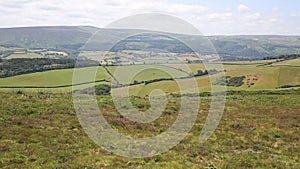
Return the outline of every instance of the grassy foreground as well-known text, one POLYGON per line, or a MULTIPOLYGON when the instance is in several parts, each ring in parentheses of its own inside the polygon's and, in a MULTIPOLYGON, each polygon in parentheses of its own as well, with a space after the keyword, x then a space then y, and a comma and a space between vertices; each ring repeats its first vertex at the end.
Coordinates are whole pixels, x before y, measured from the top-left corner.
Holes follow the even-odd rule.
MULTIPOLYGON (((0 127, 0 168, 300 168, 300 107, 299 102, 300 96, 299 92, 264 94, 254 93, 228 95, 225 112, 217 129, 211 138, 202 145, 198 141, 200 132, 208 112, 210 100, 208 97, 202 97, 201 106, 197 121, 192 130, 182 142, 169 151, 154 157, 146 157, 142 159, 133 159, 117 156, 101 149, 84 133, 79 123, 71 101, 72 96, 67 94, 35 93, 0 93, 1 100, 0 127)), ((114 128, 125 134, 135 137, 152 136, 161 133, 171 125, 177 116, 179 98, 170 98, 168 106, 160 118, 149 124, 140 124, 131 122, 123 118, 115 109, 109 96, 99 96, 98 101, 105 117, 114 128)), ((135 106, 142 110, 149 108, 149 104, 146 98, 140 97, 135 97, 131 99, 135 106)))

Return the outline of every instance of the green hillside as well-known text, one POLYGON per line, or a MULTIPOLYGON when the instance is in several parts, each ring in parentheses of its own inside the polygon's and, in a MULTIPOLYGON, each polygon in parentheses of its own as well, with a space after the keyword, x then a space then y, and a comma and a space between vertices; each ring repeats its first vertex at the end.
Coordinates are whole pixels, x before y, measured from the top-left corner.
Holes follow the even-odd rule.
POLYGON ((243 36, 214 36, 209 38, 212 42, 217 50, 219 54, 227 60, 233 60, 250 59, 248 58, 255 59, 260 59, 266 56, 275 56, 287 54, 300 54, 300 36, 286 36, 266 35, 262 36, 256 35, 245 35, 243 36))
POLYGON ((128 50, 155 50, 179 53, 186 53, 191 51, 189 48, 176 39, 170 40, 170 37, 177 37, 185 41, 187 40, 193 45, 199 47, 202 54, 210 54, 214 53, 207 42, 207 37, 215 47, 218 53, 222 56, 223 60, 234 60, 261 59, 267 56, 275 56, 283 54, 298 54, 300 51, 300 36, 277 36, 267 35, 261 36, 257 35, 237 36, 207 36, 209 37, 186 35, 178 35, 165 33, 161 33, 137 30, 115 29, 103 29, 85 26, 61 26, 59 27, 35 27, 13 28, 0 28, 0 46, 16 46, 26 48, 39 48, 56 49, 71 52, 74 57, 94 32, 99 31, 100 37, 95 36, 84 49, 90 51, 101 51, 109 49, 113 51, 128 50), (126 37, 131 34, 139 34, 125 39, 117 44, 114 44, 115 40, 121 40, 118 38, 126 37))
POLYGON ((82 46, 85 42, 98 28, 80 26, 76 27, 72 26, 57 26, 55 27, 33 27, 11 28, 0 28, 0 45, 5 46, 15 46, 27 48, 41 48, 69 50, 76 50, 82 46))

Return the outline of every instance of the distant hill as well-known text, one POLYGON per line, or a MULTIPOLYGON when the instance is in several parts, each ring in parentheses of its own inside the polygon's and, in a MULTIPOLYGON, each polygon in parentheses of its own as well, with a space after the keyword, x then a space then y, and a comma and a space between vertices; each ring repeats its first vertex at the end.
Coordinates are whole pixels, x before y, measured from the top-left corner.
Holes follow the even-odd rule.
POLYGON ((76 50, 86 43, 84 42, 99 28, 80 26, 76 27, 72 26, 59 26, 55 27, 34 27, 12 28, 0 28, 0 45, 5 46, 14 46, 28 48, 40 48, 67 49, 76 50))
MULTIPOLYGON (((113 47, 111 51, 128 50, 150 50, 154 48, 164 51, 168 51, 178 53, 183 53, 190 52, 190 49, 177 41, 172 41, 161 36, 148 34, 144 35, 139 35, 132 37, 120 42, 114 46, 112 39, 124 37, 130 33, 140 32, 136 30, 104 29, 100 29, 95 27, 85 26, 55 26, 53 27, 34 27, 12 28, 0 28, 0 46, 13 46, 27 48, 40 48, 55 49, 74 52, 79 50, 85 43, 96 31, 101 30, 102 38, 100 41, 91 42, 89 46, 84 49, 87 50, 103 50, 107 48, 107 45, 113 47)), ((256 35, 246 35, 244 36, 209 36, 207 37, 215 47, 217 51, 224 60, 234 60, 261 59, 268 56, 274 56, 286 54, 300 54, 300 36, 256 35)), ((207 44, 203 42, 203 38, 190 35, 180 35, 181 38, 191 40, 194 45, 199 45, 204 54, 209 54, 210 50, 206 50, 207 44)))
POLYGON ((275 56, 289 54, 300 54, 300 36, 290 36, 268 35, 246 35, 242 36, 212 36, 208 38, 212 41, 219 54, 228 60, 235 60, 248 59, 246 58, 253 59, 261 59, 267 56, 275 56))

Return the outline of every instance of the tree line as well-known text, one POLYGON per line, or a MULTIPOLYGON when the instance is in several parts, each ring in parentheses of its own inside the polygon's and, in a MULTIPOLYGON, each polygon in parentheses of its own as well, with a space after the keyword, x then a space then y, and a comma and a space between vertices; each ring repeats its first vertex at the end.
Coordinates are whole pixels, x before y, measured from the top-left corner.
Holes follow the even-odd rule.
POLYGON ((89 60, 81 60, 80 62, 76 62, 76 60, 72 59, 61 59, 39 58, 32 58, 34 59, 26 58, 17 58, 13 59, 0 59, 0 77, 3 78, 18 75, 31 73, 47 71, 49 70, 64 69, 77 67, 81 67, 98 66, 100 62, 89 60))
POLYGON ((264 60, 282 59, 287 60, 291 59, 295 59, 300 58, 300 54, 288 54, 286 55, 273 56, 265 57, 264 60))

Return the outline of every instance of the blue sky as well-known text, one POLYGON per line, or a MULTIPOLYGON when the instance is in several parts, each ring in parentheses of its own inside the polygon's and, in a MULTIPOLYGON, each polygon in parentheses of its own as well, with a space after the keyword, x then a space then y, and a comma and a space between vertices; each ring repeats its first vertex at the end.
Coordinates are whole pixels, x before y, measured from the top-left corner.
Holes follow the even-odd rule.
POLYGON ((65 25, 88 25, 102 27, 114 21, 130 15, 153 12, 167 14, 180 18, 187 21, 197 27, 204 35, 218 35, 265 34, 296 35, 300 35, 300 3, 296 0, 202 0, 105 0, 50 0, 0 0, 0 27, 46 26, 65 25))

